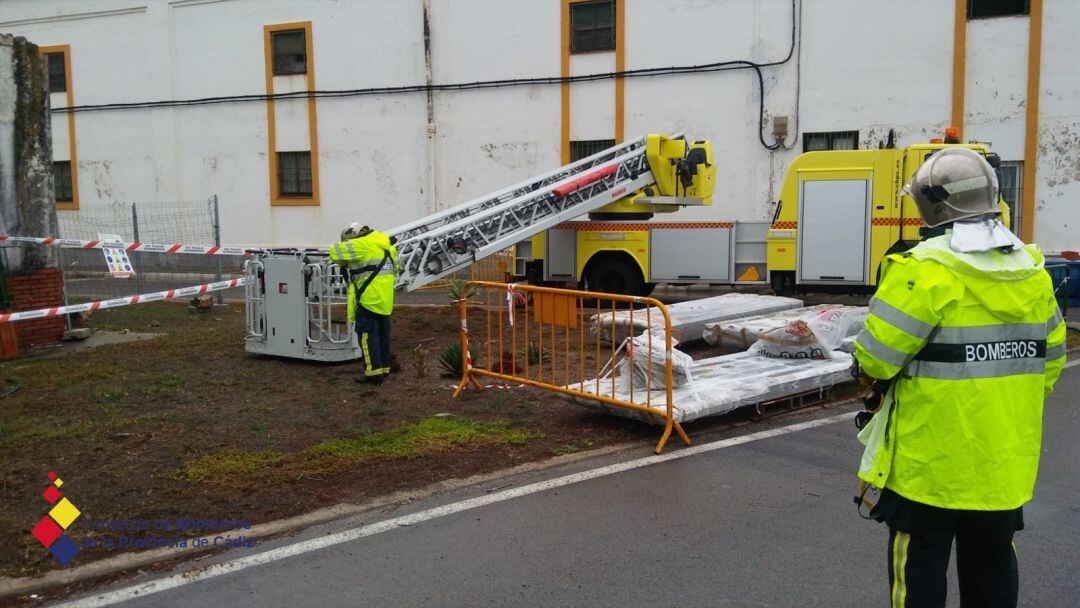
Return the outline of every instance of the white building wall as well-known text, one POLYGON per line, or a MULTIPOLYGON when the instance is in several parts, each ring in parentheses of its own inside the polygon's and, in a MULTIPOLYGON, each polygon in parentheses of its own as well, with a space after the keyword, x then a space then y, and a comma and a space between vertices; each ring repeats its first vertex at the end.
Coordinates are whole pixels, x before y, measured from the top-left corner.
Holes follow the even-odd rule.
MULTIPOLYGON (((321 205, 283 208, 269 205, 266 104, 260 101, 184 107, 77 113, 76 118, 81 208, 117 201, 194 200, 219 195, 225 242, 252 244, 326 244, 350 220, 389 227, 484 194, 559 165, 561 154, 561 96, 558 84, 434 93, 430 113, 425 92, 317 100, 321 205)), ((797 56, 784 65, 763 68, 766 116, 763 136, 772 143, 771 116, 788 115, 793 149, 769 152, 758 141, 758 86, 752 69, 625 80, 625 138, 648 132, 686 132, 691 138, 712 140, 719 169, 714 206, 664 217, 692 219, 758 219, 769 215, 786 167, 802 149, 802 132, 858 130, 862 147, 875 146, 894 128, 901 146, 937 137, 949 122, 952 86, 953 3, 941 0, 805 0, 797 56), (910 24, 918 23, 916 43, 910 24)), ((425 80, 424 1, 292 2, 281 0, 97 0, 6 0, 0 4, 0 28, 43 45, 70 44, 76 105, 264 93, 263 25, 311 20, 316 88, 331 90, 423 84, 425 80)), ((739 59, 763 62, 783 60, 791 44, 791 4, 786 0, 625 0, 626 69, 700 64, 739 59)), ((559 76, 561 0, 429 0, 432 83, 559 76)), ((1073 38, 1080 27, 1080 2, 1045 0, 1036 238, 1047 250, 1079 249, 1080 105, 1073 38)), ((1028 17, 972 21, 968 26, 965 138, 991 142, 1004 160, 1023 160, 1028 17)), ((571 140, 614 137, 614 82, 571 85, 571 140)), ((276 105, 278 151, 306 141, 306 104, 298 102, 293 113, 280 100, 276 105)), ((614 53, 570 56, 571 75, 614 70, 614 53)))

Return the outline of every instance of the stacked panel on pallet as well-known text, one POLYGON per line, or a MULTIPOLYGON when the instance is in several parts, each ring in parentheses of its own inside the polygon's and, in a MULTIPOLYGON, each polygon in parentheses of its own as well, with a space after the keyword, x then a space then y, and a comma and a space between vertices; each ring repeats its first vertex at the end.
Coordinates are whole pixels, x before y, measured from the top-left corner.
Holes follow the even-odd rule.
MULTIPOLYGON (((739 408, 823 389, 851 380, 852 356, 835 351, 832 358, 819 360, 770 358, 744 352, 692 362, 690 378, 673 386, 674 419, 681 422, 728 413, 739 408)), ((586 381, 582 390, 615 399, 643 402, 646 382, 637 382, 631 391, 629 379, 629 359, 624 359, 617 365, 619 373, 613 380, 586 381)), ((662 425, 664 419, 631 409, 607 405, 591 400, 577 399, 581 404, 617 415, 662 425)), ((661 410, 666 402, 663 379, 652 381, 651 400, 653 406, 661 410)), ((571 385, 570 389, 579 390, 579 385, 571 385)))
MULTIPOLYGON (((700 340, 708 324, 773 313, 803 307, 803 301, 792 298, 744 293, 730 293, 723 295, 678 303, 667 306, 671 319, 673 337, 683 343, 700 340)), ((646 330, 651 321, 653 328, 663 332, 665 319, 658 309, 652 308, 645 310, 639 309, 632 311, 620 310, 593 315, 591 319, 592 332, 610 342, 613 331, 616 336, 637 335, 646 330)))

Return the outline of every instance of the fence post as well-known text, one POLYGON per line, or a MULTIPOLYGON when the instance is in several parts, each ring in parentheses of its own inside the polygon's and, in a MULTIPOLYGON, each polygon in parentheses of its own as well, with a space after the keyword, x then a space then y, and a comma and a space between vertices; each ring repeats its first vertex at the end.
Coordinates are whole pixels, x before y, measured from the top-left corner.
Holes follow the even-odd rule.
MULTIPOLYGON (((218 196, 215 194, 211 196, 210 203, 212 207, 213 228, 214 236, 214 246, 221 246, 221 235, 218 196)), ((222 255, 215 256, 216 268, 215 282, 222 282, 223 267, 222 255)), ((216 298, 218 304, 223 304, 224 290, 217 292, 216 298)))
MULTIPOLYGON (((137 205, 133 202, 131 205, 131 218, 133 230, 133 242, 140 242, 139 226, 137 210, 137 205)), ((142 276, 142 268, 136 266, 132 258, 136 257, 134 255, 129 256, 136 279, 136 293, 143 293, 142 276)))

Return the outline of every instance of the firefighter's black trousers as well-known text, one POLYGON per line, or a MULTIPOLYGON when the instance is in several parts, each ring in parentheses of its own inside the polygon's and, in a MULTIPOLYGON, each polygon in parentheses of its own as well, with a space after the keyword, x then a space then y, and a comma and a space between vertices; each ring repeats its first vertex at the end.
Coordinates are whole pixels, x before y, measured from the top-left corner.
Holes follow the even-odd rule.
POLYGON ((1017 562, 1013 540, 1014 532, 1023 529, 1022 508, 1008 511, 976 511, 944 509, 914 502, 886 489, 872 514, 878 521, 884 521, 889 527, 888 557, 890 604, 893 608, 943 608, 946 602, 948 565, 954 538, 956 543, 957 569, 962 608, 1016 608, 1018 592, 1017 562))
POLYGON ((363 355, 365 368, 363 376, 368 377, 386 375, 390 373, 390 351, 391 317, 374 313, 365 309, 362 305, 358 305, 356 309, 355 328, 363 355))

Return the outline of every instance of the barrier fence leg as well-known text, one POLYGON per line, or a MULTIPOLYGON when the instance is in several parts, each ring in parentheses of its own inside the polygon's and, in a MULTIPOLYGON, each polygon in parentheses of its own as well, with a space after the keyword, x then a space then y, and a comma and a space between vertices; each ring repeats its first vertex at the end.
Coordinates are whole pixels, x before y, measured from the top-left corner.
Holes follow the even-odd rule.
POLYGON ((462 377, 453 395, 454 398, 457 398, 470 381, 478 389, 482 389, 482 386, 472 373, 471 357, 469 353, 468 327, 467 324, 467 306, 466 302, 467 286, 459 302, 459 310, 461 325, 460 329, 462 365, 463 369, 462 377))

